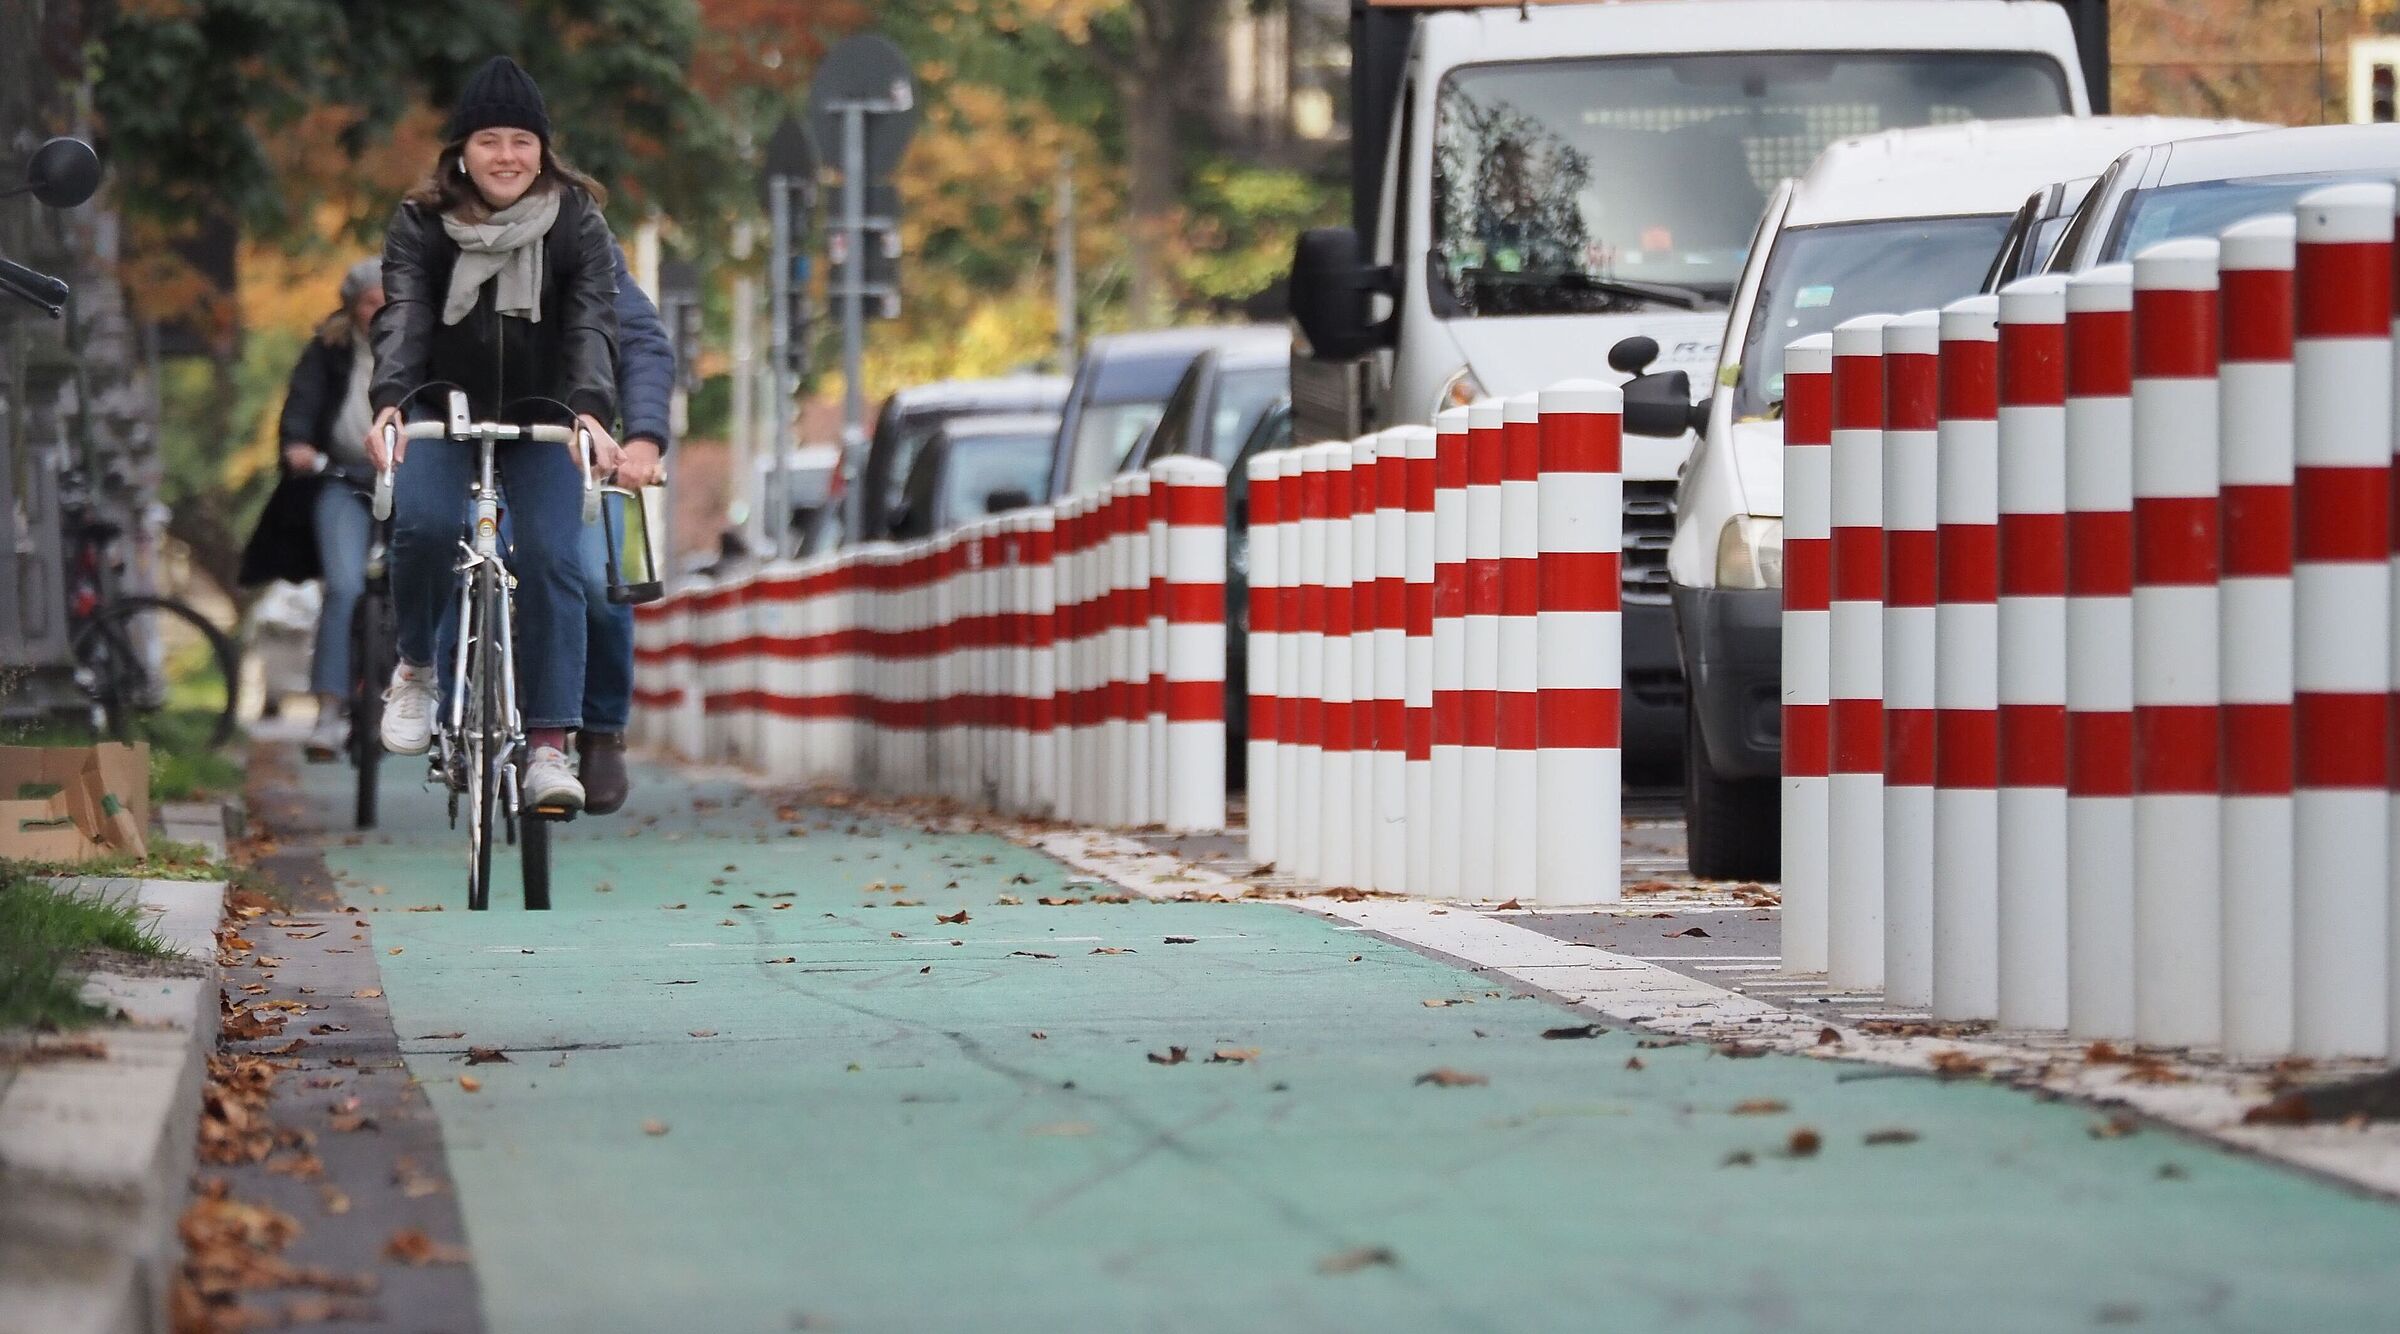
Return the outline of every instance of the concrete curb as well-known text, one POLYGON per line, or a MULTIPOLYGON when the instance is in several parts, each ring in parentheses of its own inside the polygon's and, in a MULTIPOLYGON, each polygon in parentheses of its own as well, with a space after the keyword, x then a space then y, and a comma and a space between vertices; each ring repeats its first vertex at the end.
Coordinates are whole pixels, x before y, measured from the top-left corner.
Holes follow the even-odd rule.
MULTIPOLYGON (((214 933, 221 916, 226 882, 96 879, 57 880, 79 894, 132 901, 152 917, 161 940, 198 967, 196 977, 94 973, 83 988, 86 999, 121 1011, 124 1021, 76 1034, 104 1044, 105 1057, 22 1064, 0 1092, 0 1334, 162 1333, 168 1329, 168 1302, 182 1253, 177 1228, 194 1172, 206 1059, 217 1043, 216 998, 220 980, 214 933)), ((21 1050, 32 1040, 17 1034, 0 1043, 21 1050)))

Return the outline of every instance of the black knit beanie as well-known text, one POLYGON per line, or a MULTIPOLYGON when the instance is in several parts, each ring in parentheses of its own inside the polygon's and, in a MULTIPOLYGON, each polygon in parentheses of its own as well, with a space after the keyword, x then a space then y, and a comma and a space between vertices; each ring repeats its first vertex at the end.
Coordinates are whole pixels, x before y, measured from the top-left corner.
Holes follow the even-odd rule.
POLYGON ((455 142, 486 128, 516 128, 532 132, 546 144, 552 135, 542 94, 529 74, 511 58, 495 55, 469 79, 445 128, 445 140, 455 142))

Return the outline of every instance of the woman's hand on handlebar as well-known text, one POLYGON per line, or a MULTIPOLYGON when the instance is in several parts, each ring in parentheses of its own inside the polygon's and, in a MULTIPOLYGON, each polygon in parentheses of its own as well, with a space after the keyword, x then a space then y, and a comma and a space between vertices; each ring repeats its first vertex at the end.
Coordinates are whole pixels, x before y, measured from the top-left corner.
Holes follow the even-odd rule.
POLYGON ((387 453, 385 446, 385 432, 388 427, 396 433, 403 424, 402 414, 397 408, 388 407, 378 412, 365 442, 365 452, 370 462, 378 472, 394 467, 405 457, 406 447, 406 436, 396 434, 392 449, 387 453))
POLYGON ((593 476, 606 478, 618 469, 623 455, 622 448, 612 435, 594 418, 587 414, 577 414, 577 424, 590 434, 592 448, 593 476))

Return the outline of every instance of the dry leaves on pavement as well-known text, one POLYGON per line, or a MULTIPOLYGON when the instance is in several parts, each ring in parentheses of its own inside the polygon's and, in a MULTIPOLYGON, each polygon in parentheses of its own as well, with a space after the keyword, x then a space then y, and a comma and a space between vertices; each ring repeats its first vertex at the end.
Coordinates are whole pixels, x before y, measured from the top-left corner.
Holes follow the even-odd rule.
POLYGON ((1324 1275, 1344 1275, 1372 1267, 1390 1267, 1398 1265, 1398 1257, 1391 1248, 1384 1246, 1360 1246, 1334 1253, 1320 1258, 1316 1263, 1317 1272, 1324 1275))
POLYGON ((1786 1151, 1789 1156, 1797 1158, 1814 1156, 1822 1146, 1822 1139, 1818 1132, 1808 1127, 1800 1127, 1791 1132, 1786 1144, 1786 1151))
POLYGON ((1446 1088, 1481 1086, 1488 1084, 1488 1076, 1460 1071, 1449 1067, 1440 1067, 1419 1075, 1412 1083, 1419 1085, 1430 1085, 1446 1088))
POLYGON ((971 920, 969 913, 965 908, 950 914, 937 914, 936 921, 943 924, 966 924, 971 920))
POLYGON ((1738 1116, 1749 1115, 1768 1115, 1779 1114, 1789 1110, 1788 1104, 1779 1100, 1768 1098, 1755 1098, 1744 1100, 1734 1105, 1730 1110, 1730 1114, 1738 1116))
POLYGON ((464 1248, 435 1241, 420 1228, 409 1227, 394 1231, 387 1240, 383 1252, 386 1258, 417 1267, 439 1264, 463 1264, 469 1258, 464 1248))
POLYGON ((1180 1046, 1170 1046, 1164 1054, 1152 1052, 1146 1054, 1146 1058, 1150 1063, 1162 1065, 1178 1065, 1188 1061, 1188 1049, 1180 1046))
POLYGON ((1214 1051, 1209 1059, 1210 1063, 1229 1063, 1236 1064, 1256 1062, 1260 1054, 1260 1048, 1219 1048, 1214 1051))

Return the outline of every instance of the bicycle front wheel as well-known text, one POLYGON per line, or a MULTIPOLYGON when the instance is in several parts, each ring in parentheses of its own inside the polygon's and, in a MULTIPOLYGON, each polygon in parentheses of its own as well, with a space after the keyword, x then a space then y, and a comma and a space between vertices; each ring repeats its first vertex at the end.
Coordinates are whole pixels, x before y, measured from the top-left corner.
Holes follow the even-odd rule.
POLYGON ((104 733, 114 741, 151 743, 157 749, 221 748, 234 738, 239 671, 239 652, 226 634, 191 607, 173 599, 131 595, 110 601, 78 630, 71 647, 85 688, 94 701, 104 733))
POLYGON ((469 802, 470 854, 469 909, 481 912, 489 907, 494 841, 499 835, 501 771, 507 727, 506 714, 494 682, 501 671, 493 616, 501 598, 497 574, 488 562, 475 567, 469 617, 461 632, 468 636, 468 678, 456 685, 465 692, 466 715, 462 738, 469 802))

